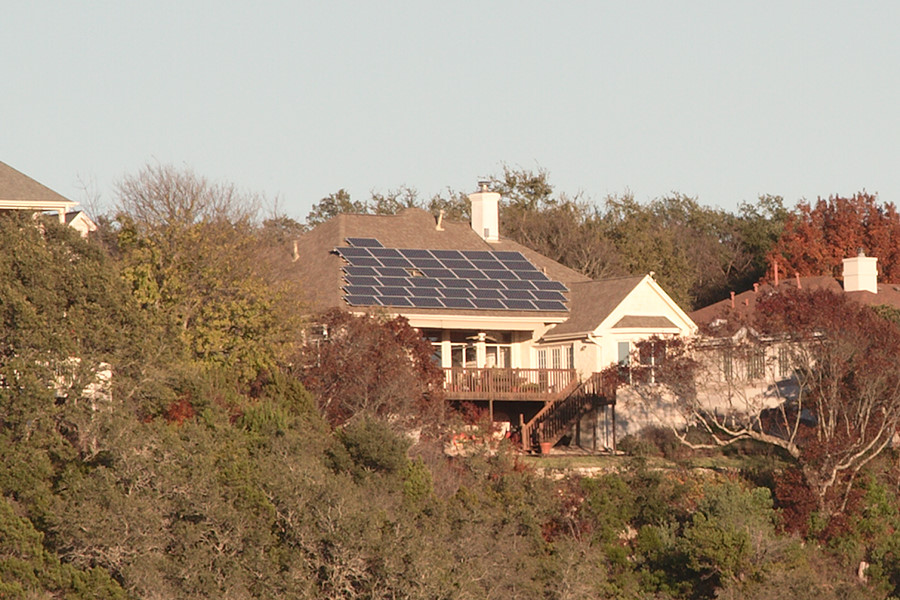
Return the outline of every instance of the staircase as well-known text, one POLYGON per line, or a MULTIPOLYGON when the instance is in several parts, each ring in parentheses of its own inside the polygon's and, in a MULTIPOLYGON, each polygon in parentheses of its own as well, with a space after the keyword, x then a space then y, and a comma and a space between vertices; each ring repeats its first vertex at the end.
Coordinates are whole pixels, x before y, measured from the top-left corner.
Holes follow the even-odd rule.
POLYGON ((617 377, 608 373, 593 373, 590 377, 575 387, 569 394, 549 402, 527 423, 523 425, 521 437, 524 451, 530 451, 537 443, 546 443, 555 444, 566 434, 574 423, 594 407, 605 405, 615 405, 616 397, 617 377))

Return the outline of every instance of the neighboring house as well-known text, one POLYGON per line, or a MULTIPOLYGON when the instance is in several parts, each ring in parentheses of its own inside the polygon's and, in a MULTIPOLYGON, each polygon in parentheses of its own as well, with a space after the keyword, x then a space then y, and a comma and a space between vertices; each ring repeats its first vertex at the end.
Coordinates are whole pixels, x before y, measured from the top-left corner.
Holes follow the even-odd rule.
POLYGON ((79 231, 83 238, 90 232, 96 230, 96 225, 81 211, 71 211, 78 203, 68 199, 4 163, 0 161, 0 211, 7 210, 29 211, 35 213, 55 212, 60 223, 67 223, 79 231))
POLYGON ((725 327, 728 322, 735 322, 737 317, 749 317, 755 312, 757 299, 776 290, 799 289, 813 290, 825 289, 838 293, 846 293, 849 298, 856 302, 871 306, 888 306, 900 309, 900 284, 878 283, 877 258, 866 256, 861 250, 858 256, 843 259, 842 279, 826 276, 792 277, 780 279, 776 273, 774 284, 755 285, 753 290, 749 290, 690 313, 690 317, 698 324, 713 328, 725 327))
MULTIPOLYGON (((697 327, 650 276, 595 281, 499 234, 498 195, 483 188, 469 196, 472 206, 472 224, 451 222, 414 207, 395 215, 339 215, 302 236, 295 245, 295 264, 304 280, 312 313, 336 307, 358 313, 377 312, 406 317, 433 345, 436 359, 444 369, 446 397, 451 401, 483 404, 494 421, 506 421, 519 430, 526 449, 534 442, 556 442, 585 414, 615 404, 615 392, 601 386, 597 373, 628 356, 635 342, 653 336, 691 335, 697 327)), ((599 448, 599 416, 587 438, 599 448)))
POLYGON ((817 290, 822 289, 845 294, 853 301, 870 306, 888 306, 900 310, 900 285, 878 282, 877 259, 860 252, 859 256, 843 259, 842 279, 825 276, 778 278, 771 284, 756 285, 753 289, 693 312, 689 316, 702 327, 703 333, 695 345, 702 368, 697 383, 697 397, 704 409, 726 419, 729 414, 754 414, 773 408, 790 398, 795 389, 792 355, 796 352, 784 339, 762 336, 745 324, 752 321, 759 299, 776 292, 794 289, 817 290))
POLYGON ((91 233, 97 230, 97 226, 87 215, 84 211, 67 212, 65 216, 65 221, 69 226, 78 231, 82 238, 86 237, 91 233))

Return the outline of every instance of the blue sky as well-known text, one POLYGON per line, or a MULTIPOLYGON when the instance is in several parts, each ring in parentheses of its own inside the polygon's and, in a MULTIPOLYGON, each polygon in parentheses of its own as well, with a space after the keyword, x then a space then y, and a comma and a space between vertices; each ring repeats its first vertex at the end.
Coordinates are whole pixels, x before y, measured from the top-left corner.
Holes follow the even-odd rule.
POLYGON ((764 194, 782 195, 787 202, 866 190, 886 201, 900 201, 900 4, 885 2, 467 2, 170 2, 38 2, 6 5, 0 29, 0 110, 0 159, 75 201, 98 196, 105 207, 114 199, 116 182, 151 161, 189 167, 197 173, 265 196, 287 215, 303 221, 315 201, 343 187, 357 200, 407 184, 426 197, 448 189, 472 191, 478 179, 511 168, 547 168, 558 191, 583 193, 598 204, 608 195, 630 192, 643 202, 675 191, 697 197, 701 203, 731 210, 764 194))

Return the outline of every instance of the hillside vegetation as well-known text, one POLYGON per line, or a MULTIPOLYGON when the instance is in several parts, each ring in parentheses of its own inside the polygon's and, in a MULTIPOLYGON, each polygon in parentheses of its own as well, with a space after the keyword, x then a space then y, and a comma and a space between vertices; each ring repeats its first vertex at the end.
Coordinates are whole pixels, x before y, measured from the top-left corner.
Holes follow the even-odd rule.
MULTIPOLYGON (((335 330, 353 332, 326 354, 313 351, 301 334, 303 307, 279 257, 301 226, 281 217, 260 222, 247 197, 186 172, 151 167, 121 185, 119 214, 102 221, 97 237, 84 241, 68 228, 10 213, 0 218, 0 598, 653 598, 886 598, 900 594, 900 514, 897 456, 887 453, 857 477, 851 500, 841 517, 824 519, 813 508, 797 509, 803 482, 786 480, 779 455, 746 446, 730 457, 739 467, 725 470, 690 469, 686 461, 698 459, 664 435, 624 442, 631 456, 601 476, 544 477, 510 448, 450 459, 442 451, 446 433, 468 417, 445 412, 441 398, 429 392, 433 374, 420 340, 404 321, 324 315, 335 330), (646 458, 666 455, 669 468, 657 469, 646 458), (864 582, 856 576, 861 560, 868 562, 864 582)), ((623 238, 597 237, 623 249, 632 213, 657 218, 669 202, 648 207, 625 203, 610 214, 576 215, 572 226, 586 236, 595 223, 619 220, 623 238)), ((521 218, 521 236, 544 217, 549 225, 582 205, 544 199, 534 206, 508 207, 504 219, 521 218)), ((777 235, 757 232, 755 258, 781 244, 777 235)), ((659 220, 660 236, 680 239, 675 223, 675 218, 659 220)), ((552 248, 552 236, 532 232, 537 250, 552 248)), ((749 223, 771 200, 732 219, 749 223)), ((673 203, 702 215, 706 211, 685 198, 673 203)), ((616 268, 635 268, 617 254, 616 268)), ((469 424, 487 427, 470 413, 469 424)))

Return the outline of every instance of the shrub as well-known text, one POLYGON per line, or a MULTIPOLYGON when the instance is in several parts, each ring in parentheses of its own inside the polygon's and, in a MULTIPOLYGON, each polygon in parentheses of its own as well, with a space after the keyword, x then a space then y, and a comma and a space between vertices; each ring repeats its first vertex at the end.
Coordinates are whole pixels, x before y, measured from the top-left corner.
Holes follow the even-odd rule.
POLYGON ((400 472, 408 463, 407 453, 410 443, 407 439, 393 432, 389 426, 383 422, 372 418, 364 418, 350 423, 338 432, 338 438, 352 461, 354 475, 359 476, 369 472, 392 474, 400 472))

